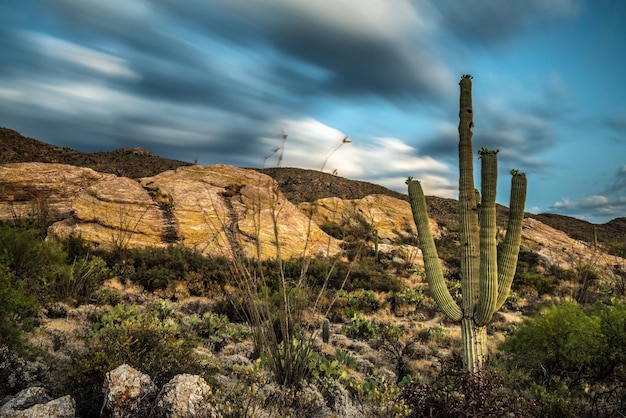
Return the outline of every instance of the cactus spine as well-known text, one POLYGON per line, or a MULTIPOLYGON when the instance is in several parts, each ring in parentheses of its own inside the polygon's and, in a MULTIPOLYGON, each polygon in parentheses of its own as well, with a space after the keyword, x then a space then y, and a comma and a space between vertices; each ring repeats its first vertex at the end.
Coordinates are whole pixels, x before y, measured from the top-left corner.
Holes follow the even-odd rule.
POLYGON ((460 82, 459 141, 459 229, 462 303, 460 307, 453 299, 446 285, 434 241, 430 232, 424 194, 420 182, 411 179, 407 182, 413 217, 417 227, 420 247, 423 254, 427 281, 432 295, 438 306, 450 319, 461 322, 464 364, 472 373, 482 370, 487 355, 486 342, 486 327, 493 315, 502 305, 508 296, 515 271, 519 251, 526 193, 526 176, 516 170, 511 170, 512 178, 509 218, 506 235, 499 253, 497 249, 496 201, 497 165, 497 150, 479 149, 481 164, 481 192, 477 192, 474 185, 472 136, 473 116, 470 75, 463 75, 460 82))
POLYGON ((328 318, 325 318, 322 325, 322 339, 324 343, 328 343, 330 338, 330 323, 328 318))

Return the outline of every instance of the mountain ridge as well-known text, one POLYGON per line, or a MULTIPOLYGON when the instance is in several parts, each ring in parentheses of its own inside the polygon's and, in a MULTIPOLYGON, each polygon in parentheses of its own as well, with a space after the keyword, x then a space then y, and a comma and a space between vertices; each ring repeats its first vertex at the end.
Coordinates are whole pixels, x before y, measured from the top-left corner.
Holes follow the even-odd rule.
MULTIPOLYGON (((142 148, 128 147, 106 152, 86 153, 69 148, 55 146, 37 139, 26 137, 9 128, 0 127, 0 164, 27 162, 60 163, 91 168, 96 171, 135 179, 153 176, 165 171, 192 165, 192 163, 164 158, 142 148)), ((359 199, 372 194, 382 194, 408 201, 408 196, 373 183, 348 179, 320 171, 295 168, 276 168, 251 168, 270 176, 276 180, 285 196, 293 203, 312 202, 320 198, 337 197, 350 200, 359 199)), ((587 221, 564 215, 552 214, 535 214, 527 213, 526 215, 564 232, 572 238, 591 243, 595 240, 602 244, 626 243, 626 217, 616 218, 604 224, 594 224, 587 221)), ((427 197, 429 216, 441 224, 454 230, 457 219, 457 209, 456 200, 432 196, 427 197)), ((504 226, 508 208, 499 205, 498 216, 498 223, 504 226)))

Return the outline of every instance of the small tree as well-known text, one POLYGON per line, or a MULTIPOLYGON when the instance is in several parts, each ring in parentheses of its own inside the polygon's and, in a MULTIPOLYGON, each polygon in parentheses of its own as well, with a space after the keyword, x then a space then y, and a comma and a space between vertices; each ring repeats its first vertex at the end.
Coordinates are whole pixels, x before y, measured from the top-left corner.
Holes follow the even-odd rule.
POLYGON ((511 170, 512 180, 510 211, 506 236, 499 254, 497 248, 496 204, 497 150, 481 149, 481 199, 474 186, 472 135, 473 119, 471 88, 471 76, 463 75, 460 82, 459 163, 460 172, 459 183, 459 230, 461 270, 462 306, 456 304, 446 285, 434 241, 430 231, 424 194, 420 182, 409 178, 407 182, 413 217, 417 227, 420 247, 423 253, 426 276, 431 293, 438 306, 450 319, 461 322, 463 347, 463 363, 470 372, 476 372, 483 369, 487 353, 486 327, 493 315, 503 304, 508 297, 516 266, 519 251, 526 193, 526 176, 516 170, 511 170))

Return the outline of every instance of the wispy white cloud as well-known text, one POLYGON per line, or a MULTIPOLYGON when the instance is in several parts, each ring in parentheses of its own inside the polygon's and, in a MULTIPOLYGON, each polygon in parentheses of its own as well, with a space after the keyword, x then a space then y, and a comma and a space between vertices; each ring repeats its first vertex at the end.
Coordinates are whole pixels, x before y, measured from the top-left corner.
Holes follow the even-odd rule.
POLYGON ((40 54, 49 58, 64 61, 68 63, 101 73, 108 76, 116 76, 137 79, 141 76, 131 69, 127 60, 113 55, 45 34, 32 32, 28 32, 23 35, 39 49, 40 54))
POLYGON ((421 156, 415 148, 399 138, 385 137, 368 138, 361 141, 353 141, 343 132, 312 118, 306 118, 295 120, 282 120, 274 125, 281 127, 288 136, 283 150, 278 128, 274 137, 263 137, 262 142, 267 144, 268 156, 272 153, 272 159, 268 159, 268 164, 276 163, 278 156, 282 155, 281 166, 286 167, 298 167, 336 173, 344 177, 375 182, 397 191, 406 192, 404 182, 409 175, 421 179, 429 194, 445 197, 452 197, 455 193, 453 184, 448 179, 451 173, 447 165, 429 156, 421 156), (345 142, 345 138, 352 142, 345 142))

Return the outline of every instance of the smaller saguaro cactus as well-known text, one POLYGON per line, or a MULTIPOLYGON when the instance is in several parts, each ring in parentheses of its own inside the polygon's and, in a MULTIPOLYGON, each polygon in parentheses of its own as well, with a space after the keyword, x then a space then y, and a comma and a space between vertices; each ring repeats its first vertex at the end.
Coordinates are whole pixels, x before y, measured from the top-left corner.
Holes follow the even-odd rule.
POLYGON ((330 322, 328 318, 325 318, 322 325, 322 339, 324 343, 328 343, 330 338, 330 322))

